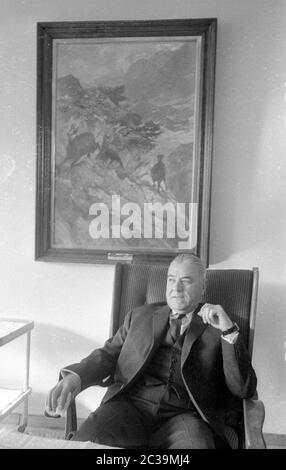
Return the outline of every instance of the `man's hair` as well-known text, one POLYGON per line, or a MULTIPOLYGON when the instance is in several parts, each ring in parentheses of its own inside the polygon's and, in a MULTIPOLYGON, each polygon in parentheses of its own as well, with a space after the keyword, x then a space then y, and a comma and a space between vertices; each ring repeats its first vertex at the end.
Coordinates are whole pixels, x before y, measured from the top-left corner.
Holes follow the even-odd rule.
POLYGON ((175 262, 179 263, 188 262, 194 264, 196 264, 199 268, 205 285, 206 283, 206 268, 202 260, 197 256, 191 253, 183 253, 179 254, 172 260, 170 264, 174 263, 175 262))

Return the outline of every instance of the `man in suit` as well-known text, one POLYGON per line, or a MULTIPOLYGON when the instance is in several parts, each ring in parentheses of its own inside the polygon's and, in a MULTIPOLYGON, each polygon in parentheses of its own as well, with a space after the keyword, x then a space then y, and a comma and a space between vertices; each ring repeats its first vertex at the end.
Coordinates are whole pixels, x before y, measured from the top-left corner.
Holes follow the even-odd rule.
POLYGON ((240 335, 238 325, 234 324, 221 305, 200 304, 205 287, 205 268, 198 257, 188 254, 177 255, 169 266, 166 291, 167 304, 150 304, 135 308, 126 315, 124 323, 113 337, 107 340, 103 347, 95 350, 79 363, 73 364, 62 370, 60 381, 50 392, 47 404, 48 411, 53 412, 57 409, 63 409, 70 393, 74 395, 92 385, 98 384, 109 387, 100 405, 83 423, 72 439, 84 441, 88 440, 111 446, 124 448, 205 449, 229 447, 228 420, 234 419, 241 409, 241 399, 253 396, 256 389, 256 376, 251 364, 250 358, 240 335))

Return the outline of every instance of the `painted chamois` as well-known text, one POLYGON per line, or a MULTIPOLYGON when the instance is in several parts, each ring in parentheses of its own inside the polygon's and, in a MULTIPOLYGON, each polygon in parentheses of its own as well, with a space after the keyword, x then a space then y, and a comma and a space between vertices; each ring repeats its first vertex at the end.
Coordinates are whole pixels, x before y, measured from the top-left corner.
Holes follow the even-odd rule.
POLYGON ((116 165, 116 166, 120 166, 123 170, 124 167, 121 159, 116 149, 115 150, 115 146, 110 143, 107 135, 105 135, 102 142, 99 153, 97 157, 98 158, 105 162, 110 166, 111 164, 112 166, 115 161, 116 165))
POLYGON ((81 161, 84 156, 90 158, 91 154, 93 154, 98 147, 99 149, 99 145, 96 141, 93 133, 87 131, 76 135, 73 128, 68 134, 68 143, 66 149, 66 157, 62 163, 69 161, 71 166, 72 167, 77 164, 81 161))

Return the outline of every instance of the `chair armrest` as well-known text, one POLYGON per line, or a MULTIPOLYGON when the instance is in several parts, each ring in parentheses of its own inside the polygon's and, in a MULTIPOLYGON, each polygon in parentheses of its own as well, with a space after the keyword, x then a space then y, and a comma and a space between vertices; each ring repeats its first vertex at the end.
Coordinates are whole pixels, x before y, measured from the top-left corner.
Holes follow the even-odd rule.
POLYGON ((266 449, 266 445, 264 440, 262 431, 265 415, 265 411, 263 402, 259 400, 255 399, 244 399, 243 402, 244 422, 245 434, 245 449, 266 449))
MULTIPOLYGON (((77 419, 76 404, 76 400, 75 396, 71 395, 71 400, 69 405, 67 408, 66 412, 65 429, 65 439, 69 439, 69 436, 71 432, 73 432, 77 431, 77 419)), ((94 385, 99 385, 103 387, 107 387, 112 383, 113 383, 110 376, 106 376, 100 383, 98 383, 94 385)), ((81 392, 79 391, 76 396, 81 392)))
POLYGON ((66 411, 65 430, 65 439, 69 439, 69 436, 71 432, 75 432, 77 429, 77 419, 76 406, 75 397, 72 396, 70 403, 66 411))

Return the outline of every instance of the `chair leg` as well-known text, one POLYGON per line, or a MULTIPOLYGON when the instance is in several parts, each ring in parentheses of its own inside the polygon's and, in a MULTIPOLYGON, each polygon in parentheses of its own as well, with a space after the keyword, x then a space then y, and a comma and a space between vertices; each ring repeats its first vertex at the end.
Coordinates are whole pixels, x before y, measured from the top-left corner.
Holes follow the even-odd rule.
POLYGON ((72 398, 69 407, 67 408, 65 426, 65 439, 69 439, 70 434, 71 432, 75 432, 77 429, 77 418, 76 407, 75 398, 72 398))
POLYGON ((244 413, 245 435, 245 445, 246 449, 265 449, 266 447, 262 431, 263 424, 265 416, 265 411, 264 406, 262 401, 254 399, 244 399, 243 402, 244 413))

